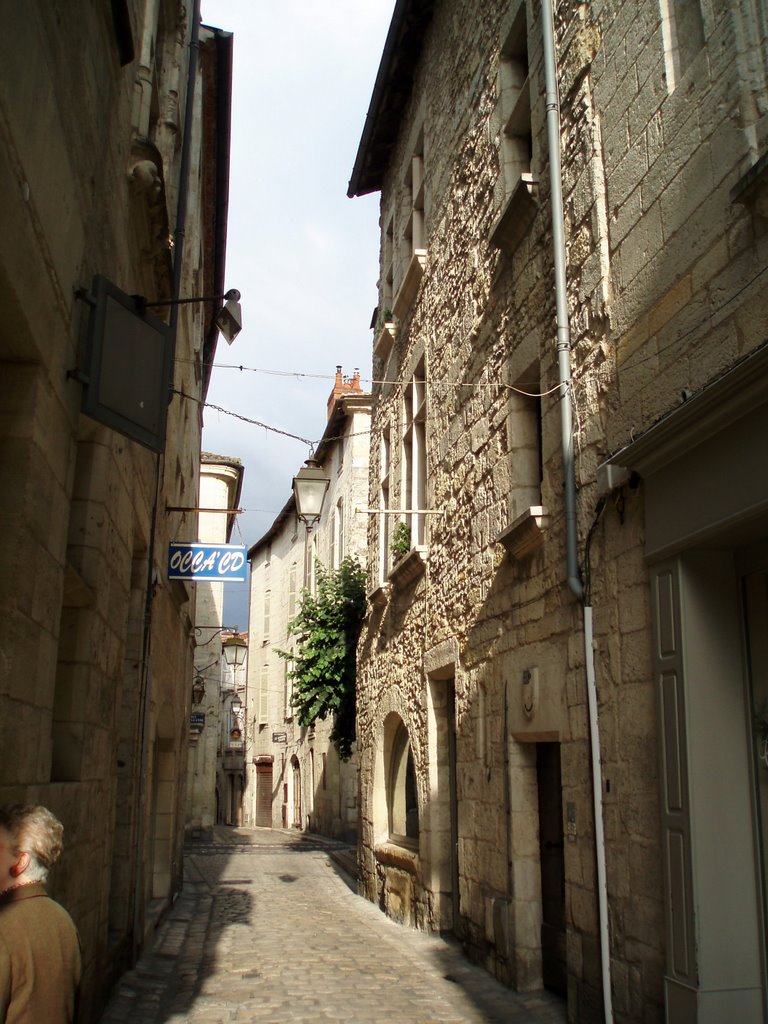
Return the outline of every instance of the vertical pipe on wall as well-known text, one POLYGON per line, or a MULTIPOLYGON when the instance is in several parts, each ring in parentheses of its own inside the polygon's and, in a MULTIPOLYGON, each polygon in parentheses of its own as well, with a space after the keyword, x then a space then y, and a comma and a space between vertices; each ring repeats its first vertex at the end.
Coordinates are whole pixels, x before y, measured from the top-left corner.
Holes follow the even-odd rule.
POLYGON ((609 932, 599 722, 595 669, 592 607, 585 605, 585 595, 578 564, 578 547, 571 384, 570 334, 568 313, 565 242, 560 151, 561 130, 552 0, 541 0, 543 49, 546 85, 546 107, 556 304, 557 344, 560 396, 568 582, 570 589, 583 606, 584 642, 588 706, 589 712, 599 920, 604 1017, 607 1024, 613 1021, 611 986, 609 932))

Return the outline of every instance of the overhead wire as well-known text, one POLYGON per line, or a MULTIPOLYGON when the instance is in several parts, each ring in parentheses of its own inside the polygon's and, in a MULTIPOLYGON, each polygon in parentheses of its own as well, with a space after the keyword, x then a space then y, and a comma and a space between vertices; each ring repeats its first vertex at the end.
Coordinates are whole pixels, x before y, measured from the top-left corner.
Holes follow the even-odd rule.
MULTIPOLYGON (((626 363, 634 367, 655 358, 692 334, 717 315, 749 288, 768 271, 768 265, 762 268, 717 307, 690 328, 674 337, 666 344, 647 354, 630 356, 626 363)), ((538 389, 532 381, 530 391, 526 386, 514 385, 499 381, 477 381, 469 382, 426 379, 422 382, 432 388, 457 389, 501 389, 531 398, 541 398, 549 396, 561 388, 560 382, 544 390, 538 389)), ((199 398, 174 388, 173 392, 186 399, 218 412, 267 431, 306 444, 313 454, 319 440, 310 439, 199 398)), ((271 376, 318 381, 336 381, 336 374, 309 373, 302 371, 279 370, 247 366, 243 364, 212 363, 209 368, 222 370, 229 369, 271 376)), ((405 380, 357 376, 360 383, 375 386, 406 387, 412 383, 411 379, 405 380)), ((373 432, 369 429, 342 435, 346 437, 369 435, 373 432)), ((579 382, 571 379, 568 386, 574 399, 579 382)), ((177 357, 176 362, 195 363, 194 359, 177 357)), ((581 436, 581 425, 577 408, 577 435, 581 436)), ((324 438, 328 442, 342 438, 324 438)))
MULTIPOLYGON (((178 388, 173 388, 172 393, 193 402, 205 408, 213 410, 275 434, 299 441, 309 447, 312 454, 322 439, 313 440, 255 419, 213 403, 204 400, 194 395, 189 394, 178 388)), ((486 386, 505 388, 527 397, 536 398, 546 397, 559 389, 559 384, 541 392, 527 391, 517 386, 498 384, 490 384, 486 386)), ((328 442, 345 438, 369 435, 373 432, 371 428, 363 431, 349 432, 337 437, 328 437, 323 439, 328 442)), ((433 386, 443 384, 447 382, 431 382, 426 379, 423 383, 433 386)), ((429 417, 427 421, 434 421, 437 417, 429 417)))

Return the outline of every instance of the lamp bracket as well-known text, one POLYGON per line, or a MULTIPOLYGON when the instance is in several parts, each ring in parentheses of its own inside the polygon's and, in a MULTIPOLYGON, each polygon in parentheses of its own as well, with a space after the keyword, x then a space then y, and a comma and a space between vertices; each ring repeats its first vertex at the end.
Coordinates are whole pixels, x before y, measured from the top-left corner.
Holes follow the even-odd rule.
POLYGON ((215 631, 209 639, 203 643, 199 643, 195 639, 195 646, 200 647, 205 646, 212 642, 219 634, 226 633, 239 634, 239 626, 222 626, 214 625, 208 626, 194 626, 194 637, 202 636, 203 630, 213 629, 215 631))
POLYGON ((382 515, 403 515, 407 514, 430 515, 445 515, 445 509, 378 509, 355 507, 355 514, 382 515))
POLYGON ((216 513, 221 513, 231 515, 243 514, 246 510, 242 508, 230 509, 199 507, 187 507, 166 505, 165 509, 166 513, 173 512, 193 512, 216 513))
POLYGON ((136 294, 131 296, 139 313, 143 315, 144 311, 149 308, 171 306, 183 304, 200 303, 212 301, 228 301, 233 300, 238 302, 241 298, 241 293, 236 289, 230 289, 226 293, 209 296, 192 297, 175 299, 168 299, 152 301, 148 301, 144 296, 136 294))

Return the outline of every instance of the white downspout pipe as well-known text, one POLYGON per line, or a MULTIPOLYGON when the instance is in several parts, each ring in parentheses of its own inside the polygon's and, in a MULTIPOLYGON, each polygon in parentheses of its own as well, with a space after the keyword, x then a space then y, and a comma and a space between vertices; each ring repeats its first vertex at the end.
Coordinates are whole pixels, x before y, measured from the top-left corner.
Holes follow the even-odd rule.
POLYGON ((570 335, 567 298, 566 263, 560 150, 560 116, 555 49, 554 18, 551 0, 541 0, 543 46, 546 87, 547 134, 550 175, 552 227, 556 309, 558 367, 559 371, 568 583, 571 590, 583 606, 584 642, 591 752, 600 940, 604 1017, 606 1024, 613 1023, 611 987, 610 954, 600 740, 595 668, 592 608, 584 603, 585 594, 579 573, 571 384, 570 335))

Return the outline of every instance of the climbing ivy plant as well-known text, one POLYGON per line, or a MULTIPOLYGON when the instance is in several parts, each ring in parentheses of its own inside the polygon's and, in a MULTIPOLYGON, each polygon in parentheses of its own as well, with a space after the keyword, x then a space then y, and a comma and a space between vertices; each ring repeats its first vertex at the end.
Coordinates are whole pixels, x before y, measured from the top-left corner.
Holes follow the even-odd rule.
POLYGON ((316 569, 316 594, 303 590, 299 611, 288 627, 288 634, 298 639, 294 653, 280 650, 278 655, 294 662, 288 676, 294 681, 293 703, 300 726, 311 726, 330 715, 335 718, 331 737, 343 761, 351 756, 355 733, 356 647, 365 610, 365 573, 357 560, 347 557, 336 570, 324 568, 318 561, 316 569))

